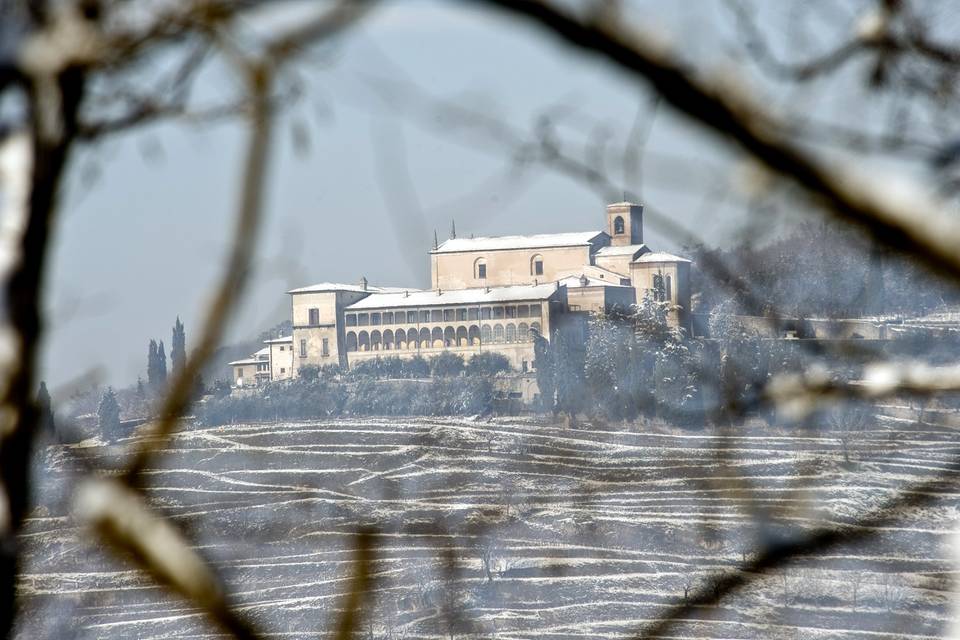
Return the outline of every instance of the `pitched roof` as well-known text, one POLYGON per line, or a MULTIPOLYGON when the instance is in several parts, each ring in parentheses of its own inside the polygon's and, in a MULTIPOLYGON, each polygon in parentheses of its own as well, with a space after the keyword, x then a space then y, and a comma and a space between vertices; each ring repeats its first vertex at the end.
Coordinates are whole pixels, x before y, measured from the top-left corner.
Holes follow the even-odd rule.
POLYGON ((584 285, 581 279, 581 275, 572 275, 559 280, 560 284, 569 288, 594 287, 606 287, 629 288, 629 285, 623 285, 618 282, 586 276, 587 283, 584 285))
POLYGON ((476 304, 530 300, 546 300, 557 292, 557 284, 552 283, 533 285, 519 285, 498 287, 449 290, 442 290, 439 294, 436 290, 418 291, 411 291, 406 295, 399 293, 391 293, 373 294, 346 307, 347 310, 358 310, 405 307, 476 304))
POLYGON ((250 355, 244 359, 229 362, 228 365, 237 365, 260 364, 264 362, 264 360, 259 360, 260 356, 264 356, 269 357, 269 347, 265 347, 250 355))
POLYGON ((340 283, 322 282, 316 284, 289 290, 288 294, 306 293, 329 292, 344 291, 362 293, 402 292, 407 289, 396 287, 385 287, 369 285, 364 289, 361 285, 340 283))
POLYGON ((291 334, 291 336, 283 336, 275 339, 265 340, 264 343, 266 344, 283 343, 292 342, 293 339, 291 334))
POLYGON ((592 278, 596 278, 614 284, 626 284, 622 281, 629 283, 630 279, 628 275, 622 274, 594 265, 583 265, 574 268, 559 270, 557 276, 561 279, 571 276, 575 276, 579 277, 582 274, 592 278))
POLYGON ((690 263, 690 260, 671 254, 663 252, 652 252, 650 253, 646 253, 635 259, 634 262, 646 263, 649 262, 675 262, 690 263))
POLYGON ((603 247, 597 251, 595 255, 600 256, 615 256, 630 255, 635 256, 639 253, 651 251, 645 244, 639 244, 637 245, 609 246, 603 247))
POLYGON ((448 253, 474 251, 486 251, 574 246, 586 246, 591 244, 596 238, 607 233, 601 231, 587 231, 583 232, 485 237, 448 239, 430 253, 448 253))

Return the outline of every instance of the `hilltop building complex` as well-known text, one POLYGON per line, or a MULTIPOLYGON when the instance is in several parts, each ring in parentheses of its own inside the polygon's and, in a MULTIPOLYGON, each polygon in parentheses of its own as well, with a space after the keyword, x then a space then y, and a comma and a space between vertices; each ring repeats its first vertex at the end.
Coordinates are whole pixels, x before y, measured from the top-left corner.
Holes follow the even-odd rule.
POLYGON ((668 253, 652 252, 643 242, 643 206, 625 201, 606 206, 606 228, 602 231, 473 238, 451 238, 431 250, 431 289, 371 286, 364 278, 357 284, 321 283, 291 290, 292 335, 267 341, 266 347, 249 358, 229 363, 237 387, 296 377, 301 367, 333 365, 348 367, 362 361, 389 355, 407 358, 419 355, 429 357, 445 351, 457 353, 468 359, 479 352, 492 351, 505 355, 517 371, 530 371, 534 365, 533 336, 540 334, 549 339, 564 316, 625 309, 647 297, 670 304, 668 320, 672 325, 687 328, 690 321, 690 261, 668 253))

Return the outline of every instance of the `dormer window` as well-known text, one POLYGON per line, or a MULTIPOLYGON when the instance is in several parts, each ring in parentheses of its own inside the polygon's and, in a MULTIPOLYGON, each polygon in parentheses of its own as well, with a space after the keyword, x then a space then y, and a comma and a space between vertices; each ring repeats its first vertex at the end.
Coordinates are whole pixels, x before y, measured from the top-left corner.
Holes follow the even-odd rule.
POLYGON ((614 220, 614 235, 622 235, 625 231, 625 227, 624 220, 621 216, 617 216, 614 220))

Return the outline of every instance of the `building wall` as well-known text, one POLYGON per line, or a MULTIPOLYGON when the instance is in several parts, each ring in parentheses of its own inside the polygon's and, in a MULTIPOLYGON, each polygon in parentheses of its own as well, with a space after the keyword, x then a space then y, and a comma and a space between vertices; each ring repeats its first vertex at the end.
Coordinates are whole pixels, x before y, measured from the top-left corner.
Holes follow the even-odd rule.
POLYGON ((292 378, 294 374, 293 370, 294 362, 292 341, 285 343, 271 343, 268 345, 270 349, 271 380, 275 381, 288 379, 292 378))
POLYGON ((322 367, 328 365, 347 366, 346 353, 343 340, 343 308, 369 295, 367 292, 339 291, 291 294, 293 329, 292 333, 293 341, 292 369, 293 377, 298 377, 300 368, 307 365, 322 367), (312 325, 310 321, 310 309, 318 309, 318 322, 312 325), (327 349, 323 350, 325 340, 327 349))
POLYGON ((561 278, 561 273, 590 263, 591 247, 587 246, 529 249, 518 249, 491 251, 475 251, 451 253, 431 253, 432 288, 448 290, 478 287, 523 284, 532 284, 535 280, 540 283, 555 281, 561 278), (475 278, 475 267, 479 258, 486 261, 486 279, 475 278), (543 275, 532 273, 533 258, 538 255, 543 257, 543 275))
POLYGON ((681 262, 667 262, 663 263, 650 262, 646 263, 635 263, 631 265, 631 279, 635 292, 635 301, 639 304, 646 295, 653 296, 654 287, 653 279, 656 274, 662 274, 665 278, 669 276, 671 280, 670 293, 670 301, 673 306, 668 316, 668 323, 672 326, 677 326, 688 329, 690 325, 690 288, 689 263, 681 262))
POLYGON ((624 255, 609 256, 594 255, 594 264, 599 267, 606 269, 630 278, 631 270, 631 264, 633 260, 633 254, 626 254, 624 255))
MULTIPOLYGON (((472 307, 481 309, 514 306, 540 304, 540 314, 521 317, 507 317, 486 319, 433 321, 412 323, 398 322, 387 324, 346 327, 345 343, 349 365, 378 357, 395 356, 408 359, 418 355, 428 358, 446 351, 462 354, 467 359, 478 352, 491 351, 504 354, 516 370, 523 371, 525 362, 528 370, 533 367, 533 340, 529 330, 537 323, 541 334, 547 338, 551 335, 556 317, 566 311, 567 289, 561 286, 550 299, 521 301, 497 304, 433 306, 417 308, 409 307, 384 308, 380 312, 393 312, 396 319, 402 313, 424 309, 441 309, 453 310, 472 307), (397 340, 397 331, 402 329, 404 340, 397 340), (416 334, 416 340, 410 340, 410 333, 416 334), (389 341, 386 336, 388 331, 391 335, 389 341), (501 327, 502 335, 496 328, 501 327), (353 350, 354 342, 358 347, 353 350)), ((374 310, 363 310, 368 314, 374 310)))
POLYGON ((614 287, 592 286, 590 287, 582 287, 568 288, 568 302, 570 310, 596 313, 607 312, 616 307, 626 310, 635 302, 635 293, 633 287, 614 287))

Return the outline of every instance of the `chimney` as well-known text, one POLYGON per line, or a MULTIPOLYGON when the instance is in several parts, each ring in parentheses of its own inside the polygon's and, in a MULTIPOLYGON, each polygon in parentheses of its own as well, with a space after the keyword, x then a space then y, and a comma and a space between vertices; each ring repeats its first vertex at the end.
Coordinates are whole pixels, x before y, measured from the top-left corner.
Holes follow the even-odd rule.
POLYGON ((404 292, 404 298, 409 297, 409 292, 410 291, 406 290, 404 292))
POLYGON ((368 282, 367 280, 363 275, 360 280, 360 286, 363 291, 367 291, 368 289, 368 282))
POLYGON ((437 290, 437 294, 438 296, 442 295, 442 289, 438 287, 437 290))
POLYGON ((586 274, 581 274, 580 279, 579 278, 581 287, 587 287, 589 283, 588 277, 584 275, 586 274))

